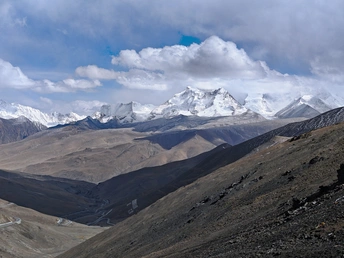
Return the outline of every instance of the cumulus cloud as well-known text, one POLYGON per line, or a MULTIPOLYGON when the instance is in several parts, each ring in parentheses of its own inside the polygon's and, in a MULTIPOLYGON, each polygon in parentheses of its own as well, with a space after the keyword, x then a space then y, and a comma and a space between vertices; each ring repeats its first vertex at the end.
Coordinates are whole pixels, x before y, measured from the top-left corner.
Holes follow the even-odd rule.
POLYGON ((56 82, 53 82, 49 80, 33 80, 26 76, 19 67, 15 67, 10 63, 0 58, 0 88, 28 89, 34 91, 43 93, 64 92, 87 91, 91 90, 94 88, 101 86, 100 80, 71 79, 71 78, 56 82))
POLYGON ((262 62, 252 60, 243 49, 238 49, 236 45, 232 42, 223 40, 216 36, 211 36, 200 44, 193 44, 188 47, 179 45, 169 46, 162 48, 146 48, 137 53, 135 50, 122 50, 119 55, 112 58, 112 64, 119 65, 130 68, 154 71, 161 71, 165 73, 176 74, 187 74, 188 76, 207 77, 214 77, 219 76, 229 78, 255 79, 265 77, 265 71, 262 62))
POLYGON ((211 36, 203 42, 199 44, 193 44, 187 47, 180 45, 168 46, 161 48, 145 48, 138 52, 134 50, 123 50, 117 56, 113 56, 111 61, 113 65, 119 66, 128 71, 115 71, 102 68, 92 65, 84 67, 77 67, 76 74, 82 77, 86 77, 91 79, 108 80, 113 79, 118 83, 128 88, 135 89, 166 90, 170 88, 183 88, 189 85, 201 88, 214 88, 223 87, 227 88, 236 82, 241 81, 240 85, 249 84, 249 81, 258 80, 266 81, 268 80, 281 81, 285 80, 285 76, 276 71, 272 70, 262 61, 256 61, 249 57, 244 49, 240 49, 232 42, 223 40, 216 36, 211 36))
POLYGON ((1 80, 0 87, 5 87, 3 86, 12 87, 18 89, 20 89, 31 88, 35 86, 35 82, 27 77, 21 70, 19 67, 15 67, 10 63, 1 59, 0 60, 0 78, 1 80))
POLYGON ((166 91, 179 91, 187 86, 191 86, 206 89, 212 89, 222 87, 230 91, 233 95, 245 92, 254 92, 258 93, 275 92, 298 95, 302 93, 306 94, 328 87, 328 81, 337 83, 330 86, 334 89, 340 87, 340 82, 344 82, 343 73, 344 69, 338 69, 343 66, 342 61, 344 56, 337 52, 325 56, 319 57, 312 62, 312 71, 315 76, 300 76, 284 74, 272 69, 263 61, 253 59, 243 49, 239 49, 233 42, 223 40, 216 36, 211 36, 201 43, 188 46, 176 45, 159 48, 145 48, 139 51, 131 50, 123 50, 117 56, 113 56, 111 62, 115 67, 120 67, 120 71, 110 70, 94 66, 78 67, 76 71, 77 75, 95 80, 114 80, 128 89, 144 89, 166 91))

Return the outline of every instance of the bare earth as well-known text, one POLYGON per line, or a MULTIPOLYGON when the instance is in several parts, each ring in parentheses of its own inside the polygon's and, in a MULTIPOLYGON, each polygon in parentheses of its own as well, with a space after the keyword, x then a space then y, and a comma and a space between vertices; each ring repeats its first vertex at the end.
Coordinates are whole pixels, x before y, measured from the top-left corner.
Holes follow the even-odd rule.
POLYGON ((147 140, 143 140, 137 141, 136 138, 142 138, 149 135, 145 133, 132 132, 132 129, 114 129, 80 132, 76 133, 60 129, 61 130, 44 131, 37 134, 22 141, 1 145, 0 154, 0 169, 14 170, 34 174, 49 175, 93 182, 101 182, 117 175, 149 166, 156 166, 179 160, 189 158, 214 148, 217 146, 200 137, 196 137, 169 150, 164 149, 160 145, 151 143, 147 140))
POLYGON ((107 228, 91 227, 76 223, 71 223, 68 221, 61 221, 59 226, 58 223, 58 218, 56 217, 46 215, 27 208, 24 208, 0 199, 0 224, 16 220, 16 218, 20 218, 22 223, 12 225, 4 228, 0 227, 0 257, 30 257, 34 258, 39 257, 53 257, 66 250, 105 230, 107 228))
POLYGON ((291 140, 279 143, 247 156, 206 176, 187 186, 183 187, 159 200, 142 211, 58 257, 237 257, 342 257, 344 253, 344 184, 344 123, 336 125, 320 129, 291 140))

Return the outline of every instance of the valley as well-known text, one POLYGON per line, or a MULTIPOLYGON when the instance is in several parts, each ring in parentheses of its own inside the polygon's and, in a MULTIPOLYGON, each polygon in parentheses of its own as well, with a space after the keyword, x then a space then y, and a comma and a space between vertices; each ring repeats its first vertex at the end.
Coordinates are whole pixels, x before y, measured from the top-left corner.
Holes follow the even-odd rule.
POLYGON ((344 258, 344 1, 281 1, 261 0, 163 1, 105 0, 97 1, 39 0, 0 0, 0 258, 281 258, 344 258))
MULTIPOLYGON (((184 102, 176 99, 189 94, 197 100, 194 111, 205 112, 197 108, 209 102, 197 99, 204 94, 189 88, 155 111, 156 118, 143 121, 125 119, 136 117, 134 111, 130 109, 124 120, 106 115, 97 118, 87 117, 81 120, 48 128, 40 127, 25 134, 26 126, 16 128, 4 118, 7 130, 2 133, 12 139, 0 145, 0 214, 0 229, 8 238, 6 248, 0 249, 0 254, 6 257, 34 257, 38 254, 43 257, 135 257, 188 257, 192 254, 201 257, 231 256, 235 253, 250 257, 257 253, 266 257, 293 253, 305 244, 300 235, 306 235, 310 240, 307 252, 327 252, 332 243, 337 246, 342 236, 341 230, 313 231, 305 216, 309 209, 329 220, 327 209, 334 209, 327 200, 335 198, 341 204, 341 175, 334 172, 341 169, 341 136, 344 118, 344 108, 333 109, 321 114, 314 111, 316 106, 328 109, 321 101, 306 97, 282 112, 281 119, 268 119, 243 107, 237 102, 231 103, 238 109, 237 113, 209 117, 185 114, 185 110, 174 112, 176 105, 184 102), (330 241, 324 248, 313 249, 325 240, 330 241), (302 222, 309 226, 299 230, 294 227, 302 222), (260 243, 259 234, 263 234, 267 243, 260 243), (248 247, 242 250, 238 247, 247 241, 248 247), (305 179, 310 182, 306 187, 301 186, 305 179), (274 237, 286 233, 289 238, 274 237), (304 107, 307 99, 312 106, 304 107), (90 242, 78 245, 90 237, 90 242), (47 220, 54 221, 53 225, 47 224, 47 220), (69 243, 53 246, 64 241, 69 243), (311 118, 306 120, 307 114, 311 114, 311 118), (162 115, 165 111, 172 116, 162 115)), ((227 93, 219 90, 225 101, 232 101, 227 93)), ((332 250, 331 255, 343 252, 340 246, 332 250)), ((336 222, 333 227, 340 227, 340 214, 336 217, 336 222)), ((121 106, 121 111, 128 111, 127 106, 121 106)), ((317 223, 312 214, 313 224, 317 223)))
POLYGON ((67 252, 59 257, 238 257, 254 257, 258 256, 269 257, 312 257, 340 257, 344 251, 342 243, 344 237, 343 230, 342 198, 344 191, 342 180, 344 123, 309 132, 251 154, 232 163, 218 168, 211 173, 167 195, 148 207, 106 231, 67 252))

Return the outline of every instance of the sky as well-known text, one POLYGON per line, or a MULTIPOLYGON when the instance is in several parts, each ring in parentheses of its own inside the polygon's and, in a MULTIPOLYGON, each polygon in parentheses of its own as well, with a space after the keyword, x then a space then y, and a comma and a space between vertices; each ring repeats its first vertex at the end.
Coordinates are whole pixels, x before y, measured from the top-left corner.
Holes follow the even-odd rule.
POLYGON ((289 0, 190 0, 186 1, 178 0, 163 1, 159 0, 100 0, 96 1, 74 0, 0 0, 0 99, 34 107, 46 112, 58 111, 64 113, 72 111, 85 115, 95 107, 99 107, 103 104, 136 101, 141 103, 161 104, 188 86, 207 89, 225 88, 238 99, 248 93, 291 92, 314 93, 325 90, 335 95, 344 96, 344 0, 323 1, 289 0))

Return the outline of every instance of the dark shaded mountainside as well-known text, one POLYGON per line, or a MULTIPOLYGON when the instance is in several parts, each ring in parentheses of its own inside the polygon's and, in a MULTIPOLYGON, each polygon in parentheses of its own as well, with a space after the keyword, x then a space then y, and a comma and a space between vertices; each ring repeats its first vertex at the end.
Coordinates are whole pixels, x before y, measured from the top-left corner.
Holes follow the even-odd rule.
POLYGON ((97 185, 93 183, 49 176, 32 175, 30 174, 0 170, 0 198, 17 204, 21 206, 30 208, 46 214, 67 218, 85 224, 93 224, 108 225, 107 219, 111 219, 111 224, 123 220, 132 214, 128 212, 127 202, 131 202, 135 198, 140 197, 140 207, 146 207, 156 200, 161 195, 150 197, 146 195, 153 193, 172 181, 177 180, 182 175, 187 172, 209 156, 213 155, 229 145, 225 144, 213 150, 190 159, 170 163, 160 167, 144 168, 127 174, 121 175, 97 185), (107 212, 116 208, 116 212, 109 213, 105 218, 102 214, 107 212))
POLYGON ((304 122, 293 123, 232 147, 227 144, 221 145, 211 151, 202 154, 190 159, 179 161, 156 167, 146 168, 115 177, 97 185, 78 181, 45 176, 41 177, 23 173, 1 172, 0 179, 3 183, 0 192, 0 198, 28 207, 47 214, 64 217, 82 223, 96 225, 106 225, 116 223, 129 217, 170 193, 197 180, 206 175, 241 158, 278 135, 289 136, 296 136, 315 129, 344 121, 344 109, 336 109, 304 122))
MULTIPOLYGON (((202 177, 167 194, 148 207, 104 232, 71 249, 59 257, 245 257, 342 257, 344 253, 344 125, 344 109, 336 109, 303 123, 295 123, 235 146, 223 149, 215 154, 216 160, 212 167, 208 167, 202 177), (247 153, 276 136, 276 135, 293 136, 290 140, 260 150, 243 157, 247 153)), ((205 165, 213 160, 209 156, 203 161, 205 165)), ((182 175, 184 179, 191 173, 192 169, 182 175)))
POLYGON ((91 198, 108 199, 109 203, 103 208, 107 210, 113 210, 108 216, 111 220, 118 221, 129 215, 124 212, 130 210, 131 205, 128 209, 126 205, 136 199, 138 206, 134 211, 136 212, 148 206, 157 200, 183 186, 187 185, 219 168, 234 162, 239 159, 248 154, 260 146, 270 141, 276 136, 285 136, 289 137, 301 135, 310 131, 344 121, 344 108, 340 108, 323 114, 315 118, 302 122, 290 124, 234 146, 222 145, 213 150, 194 159, 177 162, 154 168, 145 168, 139 171, 116 177, 99 184, 90 193, 91 198), (192 163, 195 160, 197 164, 192 163))
POLYGON ((157 143, 158 144, 165 149, 170 149, 177 145, 190 139, 196 136, 199 136, 208 141, 218 145, 225 142, 231 145, 236 145, 245 141, 256 137, 264 133, 272 130, 282 125, 277 126, 276 122, 266 121, 249 124, 245 124, 225 126, 221 126, 213 128, 199 129, 190 129, 179 131, 169 131, 155 134, 138 140, 148 140, 153 143, 157 143))
POLYGON ((0 198, 24 207, 28 207, 46 214, 61 216, 71 213, 77 212, 81 209, 87 209, 90 207, 98 205, 95 200, 84 197, 90 189, 91 189, 96 185, 86 182, 59 178, 48 176, 30 175, 30 174, 0 170, 0 198))
POLYGON ((6 119, 0 118, 0 144, 3 144, 21 140, 27 137, 45 129, 47 128, 44 125, 32 122, 28 119, 24 117, 18 117, 20 118, 12 119, 6 119))

